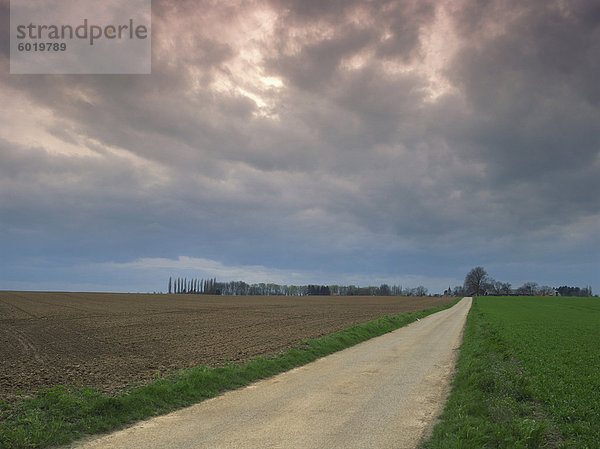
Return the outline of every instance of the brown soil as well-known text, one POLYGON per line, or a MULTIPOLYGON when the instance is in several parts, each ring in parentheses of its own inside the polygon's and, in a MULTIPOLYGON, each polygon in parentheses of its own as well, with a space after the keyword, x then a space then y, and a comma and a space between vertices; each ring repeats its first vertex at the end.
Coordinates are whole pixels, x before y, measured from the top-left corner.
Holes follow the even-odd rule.
POLYGON ((415 311, 448 303, 454 298, 386 297, 285 297, 245 296, 241 297, 184 295, 12 292, 0 292, 0 399, 15 399, 17 395, 30 394, 41 388, 59 385, 81 384, 110 392, 149 382, 161 373, 202 364, 213 366, 229 362, 243 362, 260 355, 277 353, 305 338, 321 336, 355 324, 383 316, 415 311))

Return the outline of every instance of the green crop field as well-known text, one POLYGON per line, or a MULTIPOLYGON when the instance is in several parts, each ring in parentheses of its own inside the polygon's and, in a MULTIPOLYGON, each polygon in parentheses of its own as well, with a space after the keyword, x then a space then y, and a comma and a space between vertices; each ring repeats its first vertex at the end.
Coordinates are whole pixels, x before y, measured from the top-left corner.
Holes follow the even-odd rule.
POLYGON ((442 417, 442 422, 435 427, 433 437, 424 446, 430 448, 600 448, 600 300, 595 298, 501 297, 475 297, 467 323, 452 393, 442 417))

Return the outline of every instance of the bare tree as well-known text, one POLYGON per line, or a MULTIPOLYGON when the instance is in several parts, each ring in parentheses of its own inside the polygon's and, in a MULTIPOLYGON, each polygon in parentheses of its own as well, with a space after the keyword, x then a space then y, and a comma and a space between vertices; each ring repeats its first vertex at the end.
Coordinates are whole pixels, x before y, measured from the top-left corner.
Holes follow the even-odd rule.
POLYGON ((412 293, 414 293, 414 296, 426 296, 428 292, 428 289, 423 286, 419 286, 413 289, 412 288, 412 293))
POLYGON ((539 286, 536 282, 532 282, 527 282, 524 284, 516 290, 517 295, 528 296, 534 296, 537 292, 538 294, 539 286))
POLYGON ((464 287, 466 291, 469 296, 478 296, 485 293, 485 286, 489 283, 489 279, 487 273, 483 267, 479 266, 474 268, 466 275, 464 283, 464 287))
POLYGON ((391 288, 386 284, 381 284, 381 286, 379 288, 379 295, 384 296, 390 296, 391 294, 391 288))
POLYGON ((485 287, 488 294, 499 296, 504 296, 511 295, 512 291, 511 283, 500 282, 500 281, 491 280, 485 287))
POLYGON ((555 289, 549 286, 545 285, 544 285, 540 287, 539 288, 538 292, 540 295, 547 296, 554 296, 555 292, 555 289))

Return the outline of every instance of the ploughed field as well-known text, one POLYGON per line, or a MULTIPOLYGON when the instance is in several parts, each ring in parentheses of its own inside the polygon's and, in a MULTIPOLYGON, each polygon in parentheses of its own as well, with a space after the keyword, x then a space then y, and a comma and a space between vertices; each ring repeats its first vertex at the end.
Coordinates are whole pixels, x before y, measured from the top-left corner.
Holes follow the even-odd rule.
POLYGON ((171 371, 203 364, 211 366, 223 365, 229 362, 241 363, 260 355, 271 355, 297 344, 304 338, 316 338, 356 324, 388 315, 394 315, 447 304, 455 298, 405 297, 330 297, 232 296, 144 294, 11 292, 0 291, 0 399, 10 400, 21 394, 30 394, 41 388, 59 385, 82 384, 105 392, 118 391, 136 384, 143 384, 171 371))

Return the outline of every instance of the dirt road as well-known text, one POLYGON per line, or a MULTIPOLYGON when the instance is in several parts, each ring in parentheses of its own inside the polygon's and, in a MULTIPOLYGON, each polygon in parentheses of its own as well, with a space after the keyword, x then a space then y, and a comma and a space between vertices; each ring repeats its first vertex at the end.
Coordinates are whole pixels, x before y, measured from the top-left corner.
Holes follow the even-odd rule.
POLYGON ((146 421, 122 431, 89 441, 80 447, 87 449, 114 448, 316 448, 415 448, 432 425, 435 417, 440 411, 448 388, 471 299, 466 298, 451 309, 437 313, 396 331, 368 341, 291 371, 176 412, 146 421))

